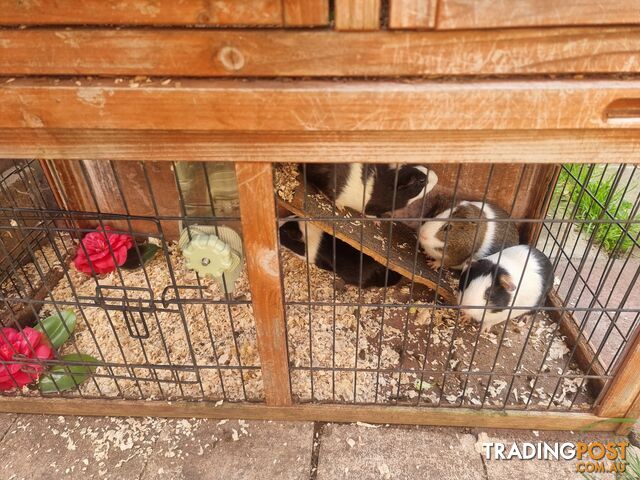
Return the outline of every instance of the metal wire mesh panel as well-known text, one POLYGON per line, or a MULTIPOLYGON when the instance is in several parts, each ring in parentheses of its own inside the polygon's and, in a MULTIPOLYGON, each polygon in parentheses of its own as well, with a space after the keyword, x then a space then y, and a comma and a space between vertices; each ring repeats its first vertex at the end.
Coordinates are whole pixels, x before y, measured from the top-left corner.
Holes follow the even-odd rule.
MULTIPOLYGON (((52 162, 44 167, 53 189, 41 190, 40 185, 47 185, 39 162, 15 162, 5 167, 0 184, 0 256, 4 265, 1 287, 3 342, 6 349, 7 394, 28 395, 48 394, 42 387, 44 377, 54 384, 72 381, 70 385, 55 385, 53 395, 112 398, 259 401, 263 399, 261 379, 249 288, 241 258, 220 278, 212 269, 219 257, 203 255, 197 248, 216 253, 212 242, 226 231, 240 233, 237 199, 233 200, 234 168, 195 163, 177 165, 128 162, 122 166, 109 162, 52 162), (38 330, 49 316, 63 316, 70 310, 78 322, 64 343, 43 357, 31 342, 46 342, 30 328, 38 330), (25 383, 14 376, 27 372, 31 380, 25 383), (17 342, 26 338, 24 351, 17 352, 17 342), (85 379, 87 369, 95 370, 85 379)), ((241 257, 241 237, 235 235, 235 253, 241 257)))
POLYGON ((639 319, 640 296, 637 284, 640 262, 638 212, 640 206, 638 166, 634 165, 585 165, 563 165, 553 192, 553 197, 547 215, 548 222, 544 223, 538 246, 553 259, 556 273, 556 286, 563 305, 574 316, 587 340, 594 348, 598 360, 609 375, 613 373, 625 347, 636 331, 639 319))
MULTIPOLYGON (((281 286, 284 296, 291 392, 297 402, 314 402, 537 410, 592 411, 638 329, 638 176, 635 165, 513 165, 279 164, 274 167, 281 286)), ((0 185, 0 236, 2 349, 0 384, 4 394, 99 398, 264 401, 255 323, 243 251, 242 231, 234 169, 232 164, 68 161, 3 162, 0 185)))
POLYGON ((591 411, 636 328, 639 300, 634 292, 638 274, 637 225, 638 194, 634 167, 618 166, 488 165, 430 165, 415 170, 415 166, 354 164, 334 165, 277 165, 275 175, 288 338, 292 395, 297 401, 509 409, 591 411), (601 210, 588 219, 580 200, 592 197, 601 210), (466 296, 484 275, 487 288, 480 297, 466 296), (582 172, 599 172, 601 187, 596 188, 582 172), (602 228, 617 232, 617 240, 607 248, 610 238, 602 228), (620 258, 622 241, 626 247, 620 258), (607 195, 600 191, 607 184, 607 195))

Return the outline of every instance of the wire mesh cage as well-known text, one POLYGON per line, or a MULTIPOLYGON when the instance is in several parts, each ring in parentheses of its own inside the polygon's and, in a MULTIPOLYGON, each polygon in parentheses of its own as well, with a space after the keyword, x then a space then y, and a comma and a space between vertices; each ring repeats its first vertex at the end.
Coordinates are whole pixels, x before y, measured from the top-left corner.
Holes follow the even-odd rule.
MULTIPOLYGON (((273 196, 277 205, 278 275, 283 298, 290 392, 295 403, 369 404, 511 410, 593 411, 636 334, 640 308, 636 285, 639 271, 637 165, 532 165, 276 164, 273 168, 273 196), (482 281, 479 298, 469 293, 482 281)), ((190 162, 7 161, 1 165, 0 240, 3 395, 200 401, 265 402, 260 348, 244 251, 255 239, 245 232, 232 164, 190 162)))
MULTIPOLYGON (((366 165, 359 167, 302 165, 300 174, 288 173, 287 188, 280 191, 280 226, 283 262, 292 390, 298 400, 505 409, 591 411, 635 330, 638 314, 638 297, 634 293, 638 272, 636 167, 617 165, 538 166, 534 165, 433 166, 423 172, 426 195, 407 205, 399 194, 388 198, 383 218, 370 218, 379 182, 396 194, 415 179, 396 167, 386 179, 384 166, 366 165), (475 307, 460 299, 459 289, 483 270, 469 263, 495 252, 493 262, 507 267, 513 263, 506 248, 521 243, 539 249, 516 247, 525 252, 520 277, 513 279, 515 294, 503 300, 484 295, 475 307), (551 274, 544 289, 526 272, 539 270, 542 258, 546 260, 551 274), (363 188, 348 191, 355 178, 363 181, 363 188), (528 298, 528 302, 514 300, 520 293, 528 298)), ((497 269, 488 284, 499 285, 497 269)))
MULTIPOLYGON (((189 198, 187 170, 178 168, 171 184, 179 211, 160 210, 161 195, 151 179, 153 165, 136 164, 144 189, 131 193, 131 185, 116 164, 102 163, 102 178, 94 177, 86 162, 44 166, 50 175, 72 171, 79 175, 64 188, 53 188, 62 205, 72 205, 80 199, 93 205, 82 211, 57 208, 52 198, 40 198, 38 182, 46 177, 39 162, 13 162, 2 175, 2 255, 5 268, 2 280, 2 324, 23 333, 32 327, 43 327, 42 320, 71 313, 78 320, 68 338, 50 358, 38 359, 30 345, 25 352, 8 352, 12 362, 31 370, 31 381, 43 371, 60 371, 47 378, 67 378, 72 384, 53 388, 56 395, 106 398, 261 400, 263 396, 250 297, 245 274, 240 273, 232 295, 230 286, 189 267, 190 258, 184 249, 205 237, 198 232, 238 228, 238 208, 220 201, 222 210, 215 210, 213 188, 205 190, 205 198, 189 198), (109 200, 103 196, 104 167, 108 167, 116 189, 108 191, 109 200), (150 208, 151 216, 134 215, 130 209, 140 208, 140 198, 148 202, 143 208, 150 208), (89 198, 76 196, 69 188, 89 192, 89 198), (176 233, 181 229, 186 233, 179 245, 176 233), (89 355, 96 366, 75 355, 89 355), (86 369, 94 370, 85 382, 82 373, 86 369)), ((32 383, 22 387, 22 381, 9 374, 6 382, 7 390, 20 386, 24 395, 39 394, 32 383)), ((188 168, 198 171, 198 178, 213 178, 215 165, 191 164, 188 168)), ((5 334, 4 343, 14 350, 5 334)))

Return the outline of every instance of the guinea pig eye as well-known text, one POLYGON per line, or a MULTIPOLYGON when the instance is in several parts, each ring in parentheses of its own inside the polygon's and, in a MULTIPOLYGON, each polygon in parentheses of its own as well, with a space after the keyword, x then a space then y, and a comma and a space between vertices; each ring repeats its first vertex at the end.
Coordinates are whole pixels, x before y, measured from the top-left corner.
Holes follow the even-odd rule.
POLYGON ((444 232, 445 230, 445 232, 450 230, 452 226, 452 224, 450 223, 448 223, 444 225, 443 230, 444 232))
POLYGON ((488 289, 486 290, 485 290, 484 294, 484 298, 485 300, 489 300, 490 294, 490 290, 488 289))

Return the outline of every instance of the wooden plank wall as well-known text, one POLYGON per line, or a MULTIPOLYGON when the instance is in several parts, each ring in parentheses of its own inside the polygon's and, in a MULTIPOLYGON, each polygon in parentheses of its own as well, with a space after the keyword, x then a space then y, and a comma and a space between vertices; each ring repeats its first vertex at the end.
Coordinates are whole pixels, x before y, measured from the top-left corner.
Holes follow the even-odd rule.
POLYGON ((389 5, 389 28, 394 29, 431 29, 435 28, 436 24, 437 0, 390 0, 389 5))
POLYGON ((261 26, 285 26, 290 27, 327 25, 329 20, 329 0, 216 0, 201 2, 190 1, 180 2, 173 0, 121 0, 109 1, 101 0, 65 1, 43 0, 36 2, 18 2, 10 0, 0 0, 0 25, 151 25, 170 25, 261 26))
POLYGON ((284 26, 314 26, 327 25, 329 18, 329 0, 282 0, 283 4, 284 26))
MULTIPOLYGON (((214 0, 203 2, 177 2, 173 0, 85 0, 81 2, 72 1, 40 0, 36 2, 0 0, 0 25, 183 25, 248 26, 284 26, 291 27, 329 25, 329 0, 214 0)), ((508 27, 576 25, 640 24, 640 10, 635 0, 608 0, 605 5, 601 0, 576 0, 561 2, 549 0, 389 0, 389 27, 401 29, 478 29, 508 27)), ((335 0, 335 25, 338 30, 375 30, 380 28, 381 13, 380 0, 335 0)))
POLYGON ((335 28, 338 30, 378 30, 380 27, 380 6, 381 0, 335 0, 335 28))
POLYGON ((439 29, 467 29, 536 26, 577 25, 640 24, 640 6, 636 0, 570 0, 565 1, 551 0, 439 0, 437 24, 439 29))
MULTIPOLYGON (((177 188, 171 163, 145 162, 144 168, 141 162, 136 161, 106 162, 102 160, 82 160, 50 159, 48 163, 49 169, 55 180, 61 206, 71 211, 96 212, 107 214, 150 216, 177 216, 181 215, 177 188), (143 168, 148 172, 146 178, 143 168)), ((179 236, 179 226, 177 221, 163 220, 159 225, 152 221, 142 220, 104 220, 104 223, 117 230, 130 231, 137 235, 158 235, 162 233, 167 240, 176 240, 179 236)), ((78 227, 82 229, 90 229, 98 227, 100 223, 97 219, 77 220, 78 227)), ((88 149, 85 154, 91 154, 88 149)))

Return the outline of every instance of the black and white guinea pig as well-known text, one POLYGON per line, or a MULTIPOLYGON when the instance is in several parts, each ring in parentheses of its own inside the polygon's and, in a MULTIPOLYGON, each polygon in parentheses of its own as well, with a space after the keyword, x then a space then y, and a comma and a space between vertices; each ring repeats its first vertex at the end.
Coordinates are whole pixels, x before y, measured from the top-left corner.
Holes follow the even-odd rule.
POLYGON ((442 266, 458 269, 462 269, 472 260, 483 258, 496 252, 502 248, 517 245, 519 240, 518 231, 514 223, 505 221, 489 221, 493 219, 509 219, 508 213, 496 206, 487 203, 479 202, 461 201, 453 209, 449 208, 423 224, 419 230, 419 242, 424 252, 433 259, 429 264, 435 268, 442 266))
POLYGON ((511 318, 515 318, 542 305, 553 284, 554 277, 552 264, 542 252, 527 245, 518 245, 503 250, 490 256, 471 263, 469 267, 462 272, 459 283, 458 301, 462 308, 463 315, 482 323, 482 331, 486 332, 494 326, 511 318), (510 307, 518 307, 511 311, 510 307))
MULTIPOLYGON (((309 262, 325 270, 334 271, 333 264, 333 237, 309 222, 306 226, 301 222, 295 220, 284 223, 279 229, 281 244, 292 251, 300 257, 306 260, 305 250, 307 244, 309 262)), ((346 284, 360 285, 360 251, 336 237, 335 246, 336 274, 343 279, 346 284)), ((386 278, 386 286, 396 285, 403 277, 395 271, 389 270, 386 277, 386 268, 369 256, 362 254, 362 287, 384 287, 386 278)))
POLYGON ((312 163, 306 165, 306 177, 308 182, 327 195, 340 208, 347 207, 370 216, 380 216, 384 213, 401 209, 413 202, 421 199, 434 188, 438 181, 437 174, 423 166, 418 165, 394 164, 365 164, 361 163, 341 164, 318 164, 312 163))

